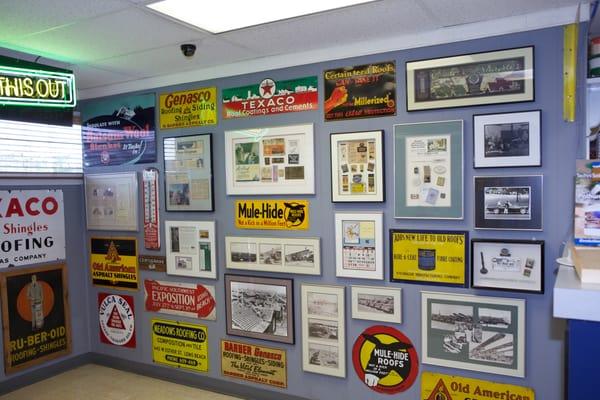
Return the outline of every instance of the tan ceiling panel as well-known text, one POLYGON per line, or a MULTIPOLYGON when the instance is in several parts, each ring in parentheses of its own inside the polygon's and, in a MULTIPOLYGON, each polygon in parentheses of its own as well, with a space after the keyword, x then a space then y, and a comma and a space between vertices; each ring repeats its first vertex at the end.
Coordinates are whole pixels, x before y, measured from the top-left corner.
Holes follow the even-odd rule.
POLYGON ((85 65, 79 65, 77 66, 73 66, 73 71, 75 75, 77 87, 79 89, 87 89, 101 86, 109 84, 114 84, 133 80, 138 78, 137 77, 93 67, 85 65))

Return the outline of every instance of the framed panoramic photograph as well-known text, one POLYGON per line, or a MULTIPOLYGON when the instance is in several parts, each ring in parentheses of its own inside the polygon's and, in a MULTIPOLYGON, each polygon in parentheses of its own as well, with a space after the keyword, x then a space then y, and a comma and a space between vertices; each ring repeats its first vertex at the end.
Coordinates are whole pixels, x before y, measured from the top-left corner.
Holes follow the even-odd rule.
POLYGON ((345 286, 333 286, 302 284, 301 289, 302 313, 302 355, 304 371, 345 378, 346 374, 345 343, 345 286))
POLYGON ((370 213, 335 213, 336 248, 336 276, 340 277, 382 280, 384 264, 383 257, 383 213, 378 212, 370 213))
POLYGON ((541 166, 541 109, 532 111, 504 113, 500 114, 482 114, 473 116, 474 152, 474 168, 503 167, 541 166))
POLYGON ((304 124, 273 127, 225 131, 226 195, 285 194, 315 194, 314 173, 314 129, 313 124, 304 124))
POLYGON ((167 274, 201 278, 217 279, 217 270, 215 241, 215 221, 165 221, 165 228, 167 244, 166 254, 167 264, 167 274))
POLYGON ((87 230, 96 230, 138 231, 138 180, 136 171, 128 172, 93 174, 84 174, 85 186, 86 212, 87 230))
POLYGON ((383 130, 374 131, 346 133, 333 133, 330 137, 331 165, 331 188, 332 202, 385 202, 383 144, 383 130))
POLYGON ((396 323, 400 324, 402 320, 401 300, 402 292, 402 288, 392 288, 377 286, 359 286, 351 285, 352 318, 384 322, 396 323))
POLYGON ((321 275, 320 254, 320 238, 297 238, 263 237, 225 236, 226 268, 231 269, 311 275, 321 275))
POLYGON ((174 137, 167 137, 163 139, 163 147, 165 174, 165 183, 166 211, 214 211, 213 179, 212 166, 212 135, 208 133, 194 135, 174 137))
POLYGON ((471 270, 471 287, 476 288, 506 290, 536 293, 542 294, 544 290, 544 241, 538 240, 516 240, 472 239, 471 244, 472 251, 471 270))
POLYGON ((421 355, 423 364, 428 364, 517 377, 525 377, 525 300, 432 292, 423 291, 421 295, 422 301, 422 350, 421 355))
POLYGON ((518 48, 416 61, 406 62, 406 77, 407 111, 411 111, 480 105, 534 101, 534 46, 518 48))
POLYGON ((467 276, 468 254, 468 231, 443 231, 421 230, 390 229, 390 278, 391 282, 423 283, 440 285, 464 287, 468 286, 467 276))
POLYGON ((273 341, 285 343, 294 344, 294 326, 293 283, 292 279, 280 279, 238 275, 225 274, 226 326, 226 334, 273 341))
POLYGON ((530 176, 514 176, 510 177, 500 176, 474 176, 475 200, 475 229, 542 230, 543 175, 532 175, 530 176))
POLYGON ((452 121, 443 121, 394 125, 394 164, 395 218, 430 219, 463 219, 463 120, 454 120, 452 121))

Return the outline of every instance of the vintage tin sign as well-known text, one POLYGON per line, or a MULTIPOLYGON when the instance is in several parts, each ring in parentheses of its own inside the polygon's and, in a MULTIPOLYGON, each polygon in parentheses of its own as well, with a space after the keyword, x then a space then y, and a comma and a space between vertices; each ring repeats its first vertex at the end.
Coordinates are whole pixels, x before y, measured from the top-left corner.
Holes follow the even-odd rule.
POLYGON ((309 227, 309 214, 308 216, 309 202, 306 200, 237 200, 235 204, 235 220, 236 228, 241 229, 259 229, 282 230, 307 230, 309 227))
POLYGON ((100 342, 108 344, 132 348, 136 348, 134 301, 133 297, 128 295, 118 295, 103 293, 98 293, 98 309, 100 332, 100 342))
POLYGON ((261 346, 228 340, 221 340, 221 371, 223 376, 230 377, 281 388, 287 388, 287 362, 285 350, 261 346))
POLYGON ((215 290, 214 286, 195 284, 149 280, 144 280, 145 296, 145 306, 147 311, 156 312, 193 318, 216 320, 216 311, 215 290))
POLYGON ((423 372, 421 376, 421 400, 471 400, 500 399, 523 400, 535 400, 535 395, 533 389, 526 387, 506 384, 489 381, 429 372, 423 372))
POLYGON ((198 372, 208 372, 208 340, 207 327, 183 322, 157 319, 152 319, 152 350, 153 362, 179 368, 189 369, 198 372))
POLYGON ((217 125, 217 96, 216 87, 206 87, 187 91, 183 91, 164 93, 159 96, 159 124, 161 130, 168 129, 193 127, 198 126, 213 125, 217 125))
POLYGON ((138 286, 137 242, 135 238, 97 238, 91 237, 91 252, 90 256, 91 272, 93 284, 112 288, 137 290, 138 286))

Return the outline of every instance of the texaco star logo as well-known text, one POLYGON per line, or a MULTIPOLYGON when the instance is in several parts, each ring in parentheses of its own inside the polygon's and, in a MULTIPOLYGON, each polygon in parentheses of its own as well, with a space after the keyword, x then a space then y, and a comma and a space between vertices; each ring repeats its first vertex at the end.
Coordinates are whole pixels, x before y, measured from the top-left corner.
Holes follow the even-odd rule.
POLYGON ((275 82, 271 79, 267 78, 262 81, 259 85, 259 92, 261 97, 266 98, 270 98, 274 95, 276 87, 276 86, 275 82))

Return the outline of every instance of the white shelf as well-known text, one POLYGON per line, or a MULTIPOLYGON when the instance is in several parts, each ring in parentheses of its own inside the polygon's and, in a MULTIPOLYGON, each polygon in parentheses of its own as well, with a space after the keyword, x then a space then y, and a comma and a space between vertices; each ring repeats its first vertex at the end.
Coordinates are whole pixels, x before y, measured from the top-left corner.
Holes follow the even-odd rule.
POLYGON ((553 317, 558 318, 573 319, 593 321, 600 321, 600 290, 600 284, 586 284, 582 283, 576 273, 575 269, 571 267, 561 266, 560 265, 553 292, 553 317))

